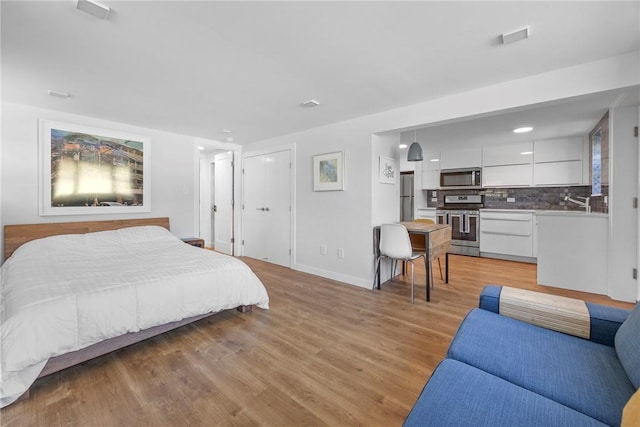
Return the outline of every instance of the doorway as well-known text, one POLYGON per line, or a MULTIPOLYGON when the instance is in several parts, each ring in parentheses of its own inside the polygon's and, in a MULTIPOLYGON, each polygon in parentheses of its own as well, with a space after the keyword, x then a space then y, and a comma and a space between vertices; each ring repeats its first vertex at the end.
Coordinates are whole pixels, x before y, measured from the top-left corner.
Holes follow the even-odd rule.
POLYGON ((292 248, 292 173, 291 150, 286 150, 247 156, 243 158, 243 193, 242 216, 243 239, 242 244, 244 256, 262 260, 291 268, 292 248))
POLYGON ((205 246, 229 255, 235 255, 235 214, 234 210, 235 194, 234 162, 235 152, 216 144, 204 144, 200 141, 199 146, 199 237, 205 240, 205 246))

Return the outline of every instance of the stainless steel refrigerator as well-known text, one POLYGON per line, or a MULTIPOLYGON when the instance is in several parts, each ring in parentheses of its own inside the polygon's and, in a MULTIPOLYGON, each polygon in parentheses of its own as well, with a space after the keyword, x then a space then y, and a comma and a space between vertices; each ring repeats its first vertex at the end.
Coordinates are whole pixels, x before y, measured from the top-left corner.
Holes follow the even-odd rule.
POLYGON ((400 221, 413 221, 414 217, 414 173, 400 174, 400 221))

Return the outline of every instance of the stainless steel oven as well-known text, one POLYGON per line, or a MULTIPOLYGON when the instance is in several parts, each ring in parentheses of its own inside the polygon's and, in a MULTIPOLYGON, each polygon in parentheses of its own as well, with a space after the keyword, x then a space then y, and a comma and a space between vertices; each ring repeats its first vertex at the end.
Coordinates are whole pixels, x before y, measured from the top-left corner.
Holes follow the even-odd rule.
POLYGON ((436 212, 437 222, 441 224, 447 224, 451 226, 452 232, 451 248, 450 252, 464 255, 477 256, 480 254, 479 247, 479 224, 480 220, 479 215, 479 210, 482 206, 482 195, 457 195, 453 196, 445 196, 445 204, 437 208, 436 212))

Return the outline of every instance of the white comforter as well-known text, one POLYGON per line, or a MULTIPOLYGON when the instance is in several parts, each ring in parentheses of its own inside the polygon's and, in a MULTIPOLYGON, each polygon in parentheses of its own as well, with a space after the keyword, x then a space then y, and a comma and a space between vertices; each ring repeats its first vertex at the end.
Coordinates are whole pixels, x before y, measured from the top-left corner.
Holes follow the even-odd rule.
POLYGON ((268 308, 269 298, 263 285, 246 264, 235 258, 185 244, 162 227, 147 226, 79 235, 64 235, 35 240, 22 245, 1 267, 0 302, 0 408, 10 404, 31 386, 50 357, 77 350, 109 338, 198 315, 246 305, 268 308))

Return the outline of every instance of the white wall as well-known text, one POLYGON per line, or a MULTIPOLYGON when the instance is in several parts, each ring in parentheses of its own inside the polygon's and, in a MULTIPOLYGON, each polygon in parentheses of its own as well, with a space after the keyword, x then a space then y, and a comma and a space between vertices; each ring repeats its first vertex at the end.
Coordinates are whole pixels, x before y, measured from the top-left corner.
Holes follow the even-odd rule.
POLYGON ((638 138, 633 137, 633 128, 638 125, 638 106, 614 108, 610 111, 610 161, 609 212, 608 295, 615 300, 636 301, 638 294, 638 281, 632 277, 632 269, 638 267, 637 263, 638 209, 633 208, 633 198, 638 196, 638 138))
MULTIPOLYGON (((373 152, 373 135, 433 123, 437 123, 527 105, 635 85, 640 83, 638 54, 630 54, 558 70, 442 98, 407 107, 328 125, 254 143, 244 148, 251 150, 297 143, 296 163, 297 167, 296 178, 298 185, 296 192, 297 205, 296 246, 293 268, 369 288, 373 275, 372 229, 374 216, 374 201, 371 180, 378 161, 373 152), (312 192, 312 155, 345 150, 346 190, 341 192, 312 192), (337 259, 336 252, 339 247, 345 247, 345 259, 337 259), (320 256, 320 247, 323 243, 329 247, 327 256, 320 256)), ((397 205, 390 194, 387 203, 397 205)), ((375 207, 381 203, 376 199, 375 207)))
POLYGON ((198 194, 194 192, 194 182, 197 177, 197 157, 194 153, 195 148, 194 139, 190 137, 97 119, 15 104, 2 103, 2 141, 1 139, 2 160, 0 174, 2 201, 1 212, 2 226, 9 224, 102 220, 169 216, 172 232, 181 237, 193 236, 197 233, 195 208, 198 194), (41 217, 38 213, 38 119, 45 119, 110 130, 146 135, 150 136, 151 146, 150 168, 145 171, 151 174, 151 212, 139 214, 51 216, 41 217))

